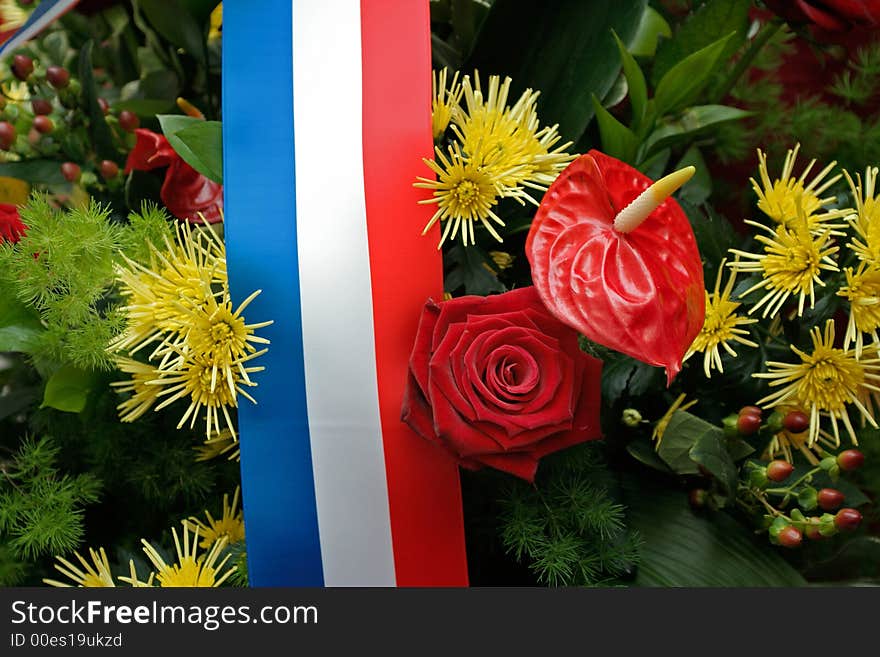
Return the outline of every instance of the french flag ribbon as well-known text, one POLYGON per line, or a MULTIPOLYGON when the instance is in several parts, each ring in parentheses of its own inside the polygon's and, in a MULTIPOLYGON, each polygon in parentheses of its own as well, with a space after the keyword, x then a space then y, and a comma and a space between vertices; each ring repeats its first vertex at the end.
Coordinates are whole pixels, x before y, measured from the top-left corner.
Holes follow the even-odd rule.
POLYGON ((0 47, 0 57, 5 56, 35 36, 51 23, 76 5, 80 0, 43 0, 34 10, 23 25, 7 40, 0 47))
POLYGON ((272 341, 257 388, 259 405, 242 404, 239 413, 242 483, 250 581, 254 586, 460 586, 468 584, 458 466, 399 421, 409 356, 420 311, 427 297, 442 297, 442 266, 435 239, 418 235, 431 212, 419 204, 412 182, 423 170, 420 158, 431 155, 429 2, 422 0, 265 0, 258 3, 230 0, 224 3, 223 62, 223 106, 225 234, 232 296, 241 301, 254 289, 263 289, 249 309, 250 316, 276 320, 265 333, 272 341))

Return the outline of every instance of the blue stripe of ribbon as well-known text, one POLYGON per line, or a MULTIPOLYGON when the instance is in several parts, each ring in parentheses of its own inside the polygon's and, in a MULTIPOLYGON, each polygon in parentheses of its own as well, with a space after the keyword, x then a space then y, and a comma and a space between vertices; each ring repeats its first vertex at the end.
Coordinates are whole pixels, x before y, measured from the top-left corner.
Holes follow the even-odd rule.
POLYGON ((232 298, 239 302, 257 288, 264 291, 245 311, 250 322, 274 319, 275 324, 260 332, 271 340, 268 354, 259 360, 266 370, 255 375, 257 407, 242 399, 239 415, 242 485, 250 582, 252 586, 323 586, 323 578, 306 402, 296 230, 292 77, 292 0, 264 0, 260 2, 225 2, 224 7, 222 101, 223 119, 225 233, 232 298))
MULTIPOLYGON (((67 0, 43 0, 31 13, 26 21, 0 48, 0 57, 4 56, 9 48, 14 42, 16 37, 31 26, 43 20, 44 15, 58 4, 76 5, 78 0, 73 1, 67 0)), ((47 25, 42 25, 41 29, 46 27, 51 21, 45 21, 47 25)), ((17 48, 21 44, 16 44, 17 48)))

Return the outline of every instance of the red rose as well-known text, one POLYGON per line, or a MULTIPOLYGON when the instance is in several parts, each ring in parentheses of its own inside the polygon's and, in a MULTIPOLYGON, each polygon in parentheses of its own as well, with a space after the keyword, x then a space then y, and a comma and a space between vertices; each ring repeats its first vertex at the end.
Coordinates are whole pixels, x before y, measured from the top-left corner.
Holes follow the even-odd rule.
POLYGON ((14 205, 0 203, 0 242, 17 243, 26 230, 26 227, 20 218, 17 207, 14 205))
POLYGON ((125 173, 129 173, 132 169, 145 171, 164 166, 168 166, 160 193, 160 197, 171 213, 181 219, 201 223, 203 216, 206 223, 215 223, 221 221, 223 204, 222 186, 199 173, 183 160, 172 148, 165 137, 146 129, 135 129, 137 141, 126 162, 125 173))
POLYGON ((533 481, 541 456, 601 436, 599 418, 601 362, 579 350, 578 334, 548 313, 533 286, 490 297, 464 296, 438 304, 429 299, 423 310, 410 363, 410 375, 404 398, 402 419, 421 436, 445 448, 462 466, 472 469, 487 465, 533 481))

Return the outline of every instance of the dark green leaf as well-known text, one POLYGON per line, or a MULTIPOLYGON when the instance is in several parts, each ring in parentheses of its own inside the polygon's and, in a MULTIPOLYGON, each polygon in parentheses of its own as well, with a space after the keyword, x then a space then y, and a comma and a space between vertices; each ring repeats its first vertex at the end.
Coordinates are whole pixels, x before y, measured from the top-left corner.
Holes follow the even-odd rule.
POLYGON ((694 102, 712 74, 730 35, 688 56, 667 72, 657 85, 654 97, 657 115, 662 116, 668 113, 681 109, 694 102))
POLYGON ((180 81, 176 73, 170 70, 161 70, 148 73, 138 82, 139 93, 143 98, 166 99, 173 102, 180 93, 180 81))
POLYGON ((33 347, 40 333, 44 330, 40 321, 39 315, 31 308, 25 305, 11 295, 0 295, 0 352, 29 352, 33 347))
POLYGON ((93 40, 85 44, 80 52, 79 63, 79 74, 82 91, 82 108, 89 120, 89 131, 95 151, 100 158, 121 163, 121 157, 114 145, 111 132, 98 101, 98 93, 93 74, 92 63, 93 40))
POLYGON ((685 411, 676 411, 670 419, 663 434, 658 450, 658 455, 672 470, 679 474, 699 474, 697 463, 690 457, 690 451, 705 434, 721 430, 716 426, 709 423, 685 411))
POLYGON ((695 234, 699 251, 706 265, 707 281, 707 288, 714 284, 712 277, 720 264, 722 259, 728 256, 728 250, 736 246, 739 238, 734 228, 724 216, 716 213, 708 205, 703 209, 697 207, 689 202, 687 198, 680 198, 679 202, 687 215, 695 234))
POLYGON ((656 10, 648 6, 643 14, 635 35, 632 39, 630 51, 634 57, 650 57, 655 54, 660 37, 671 37, 672 33, 669 24, 656 10))
POLYGON ((684 493, 663 488, 642 478, 629 478, 624 486, 629 526, 639 532, 644 542, 635 584, 640 586, 659 587, 776 587, 803 586, 807 582, 774 549, 764 536, 757 536, 723 511, 704 516, 695 514, 691 509, 684 493))
POLYGON ((31 183, 52 184, 61 184, 65 182, 60 167, 60 162, 52 160, 35 159, 16 162, 0 163, 0 176, 15 178, 31 183))
POLYGON ((179 3, 185 7, 187 13, 200 25, 207 25, 212 12, 218 5, 217 0, 179 0, 179 3))
POLYGON ((671 149, 664 149, 645 159, 639 163, 637 168, 650 178, 655 180, 662 177, 671 156, 671 149))
POLYGON ((602 372, 602 398, 606 404, 612 405, 623 395, 627 388, 629 380, 636 368, 638 362, 633 359, 625 356, 622 356, 605 363, 602 372))
POLYGON ((484 74, 511 75, 513 99, 527 88, 540 90, 539 115, 544 125, 559 124, 559 131, 564 141, 578 141, 593 115, 591 95, 604 98, 620 72, 619 56, 610 30, 615 30, 624 43, 629 43, 636 31, 646 4, 645 0, 619 0, 615 2, 600 0, 548 0, 540 3, 529 0, 496 0, 486 19, 465 69, 477 68, 484 74))
POLYGON ((674 66, 689 55, 734 32, 734 37, 730 39, 722 53, 721 61, 726 61, 735 52, 745 39, 748 25, 748 12, 751 4, 750 0, 709 0, 684 21, 672 39, 663 41, 657 49, 652 77, 655 84, 674 66))
POLYGON ((638 144, 638 138, 632 131, 621 123, 604 108, 594 95, 592 101, 598 123, 603 152, 626 162, 633 162, 638 144))
POLYGON ((698 206, 707 201, 712 192, 712 181, 710 172, 700 150, 696 145, 692 145, 685 153, 679 162, 673 169, 677 170, 689 166, 694 166, 696 171, 693 177, 684 185, 679 193, 679 199, 684 199, 698 206))
POLYGON ((723 123, 740 119, 750 116, 750 112, 738 108, 719 105, 706 105, 687 108, 675 118, 662 121, 647 139, 644 147, 645 155, 649 156, 663 149, 682 141, 695 138, 723 123))
POLYGON ((207 30, 189 12, 179 10, 169 12, 167 0, 139 0, 139 5, 147 19, 159 34, 177 47, 182 49, 198 60, 203 66, 206 61, 205 41, 207 30))
POLYGON ((188 164, 208 178, 218 183, 223 183, 222 136, 222 124, 217 121, 201 121, 168 136, 169 142, 175 150, 188 164))
POLYGON ((755 449, 747 441, 737 438, 727 440, 727 450, 734 462, 741 460, 754 453, 755 449))
POLYGON ((632 123, 633 130, 638 131, 646 116, 647 102, 647 87, 644 75, 640 67, 616 33, 612 33, 621 56, 623 71, 627 82, 633 118, 632 123))
POLYGON ((648 441, 636 439, 627 444, 626 449, 629 454, 638 461, 647 466, 664 473, 671 473, 670 469, 658 456, 652 445, 648 441))
POLYGON ((0 420, 20 412, 25 409, 38 399, 39 399, 40 391, 39 387, 16 387, 3 394, 0 390, 0 420))
POLYGON ((180 114, 166 114, 156 116, 159 121, 164 135, 168 138, 173 134, 187 128, 202 122, 204 122, 200 119, 180 114))
POLYGON ((723 494, 729 499, 735 495, 738 481, 738 470, 726 448, 726 443, 723 432, 719 427, 707 424, 712 430, 707 429, 697 440, 690 450, 689 455, 692 460, 703 467, 711 473, 720 487, 723 494))
POLYGON ((68 365, 56 371, 47 381, 41 408, 49 407, 66 412, 79 413, 84 409, 89 393, 96 383, 96 374, 68 365))
POLYGON ((635 366, 632 375, 629 380, 628 387, 628 391, 631 396, 640 396, 661 389, 664 384, 664 377, 662 373, 662 369, 639 361, 635 361, 635 366))
POLYGON ((504 292, 506 288, 498 279, 490 265, 488 257, 476 246, 465 247, 460 242, 456 242, 444 256, 444 262, 448 270, 444 278, 444 285, 447 291, 452 292, 463 286, 465 294, 486 295, 496 292, 504 292))
POLYGON ((490 8, 485 4, 471 0, 451 0, 451 21, 455 46, 462 57, 467 57, 473 48, 475 38, 490 8))

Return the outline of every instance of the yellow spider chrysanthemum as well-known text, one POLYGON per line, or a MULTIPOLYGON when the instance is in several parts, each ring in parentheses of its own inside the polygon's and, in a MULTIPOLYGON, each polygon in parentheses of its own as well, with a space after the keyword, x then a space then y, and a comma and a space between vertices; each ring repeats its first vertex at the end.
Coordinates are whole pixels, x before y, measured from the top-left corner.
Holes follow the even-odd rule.
POLYGON ((419 177, 415 186, 433 190, 432 198, 418 201, 423 204, 436 203, 439 207, 423 230, 423 236, 438 220, 445 221, 445 226, 438 250, 450 235, 453 241, 460 229, 464 245, 475 243, 474 222, 479 221, 499 243, 503 240, 491 223, 504 227, 504 222, 496 215, 493 208, 504 191, 490 169, 463 157, 457 143, 449 147, 448 157, 437 147, 436 154, 439 161, 423 160, 438 175, 436 180, 419 177))
POLYGON ((187 222, 177 222, 176 243, 166 242, 163 250, 151 245, 152 265, 148 267, 127 259, 115 269, 121 293, 126 302, 123 310, 127 316, 126 330, 109 346, 112 351, 135 353, 147 345, 162 346, 167 336, 187 329, 187 310, 200 307, 213 297, 224 297, 223 288, 227 283, 225 248, 221 239, 210 229, 195 229, 187 222))
POLYGON ((766 155, 758 148, 760 185, 754 178, 750 179, 753 188, 759 198, 758 206, 763 212, 777 223, 785 225, 797 219, 801 209, 807 217, 808 226, 811 230, 825 227, 840 228, 840 225, 827 225, 828 221, 847 216, 851 210, 827 210, 820 214, 816 214, 826 206, 837 201, 835 196, 821 198, 821 194, 841 178, 841 173, 826 180, 826 176, 835 168, 837 162, 832 162, 808 183, 806 179, 815 164, 816 160, 811 160, 798 179, 793 178, 793 171, 800 145, 787 152, 781 176, 771 182, 767 165, 766 155))
POLYGON ((26 22, 33 9, 24 8, 15 0, 0 0, 0 32, 7 32, 16 30, 26 22))
POLYGON ((268 326, 272 321, 248 324, 242 314, 260 292, 254 292, 234 310, 230 299, 223 241, 210 229, 197 229, 184 222, 178 225, 175 245, 168 241, 163 251, 151 246, 151 267, 129 261, 117 269, 127 322, 126 330, 108 347, 116 355, 119 368, 132 376, 131 380, 112 384, 119 392, 131 395, 118 406, 122 421, 133 421, 155 406, 158 411, 187 396, 190 402, 177 427, 194 426, 202 409, 206 409, 206 434, 209 439, 221 433, 220 416, 234 437, 234 426, 229 409, 237 407, 239 395, 255 401, 243 388, 256 386, 249 375, 264 368, 247 366, 248 362, 267 352, 254 346, 268 344, 269 340, 255 335, 255 330, 268 326), (124 355, 136 353, 148 345, 151 349, 146 364, 124 355))
POLYGON ((860 260, 874 266, 880 266, 880 196, 875 196, 876 182, 878 175, 878 167, 867 167, 864 182, 858 174, 855 183, 846 171, 844 173, 856 204, 856 210, 849 218, 851 224, 856 232, 858 237, 849 243, 850 248, 860 260))
MULTIPOLYGON (((817 465, 823 456, 823 450, 836 448, 833 439, 828 433, 820 429, 815 444, 809 445, 809 432, 805 431, 798 433, 793 433, 783 428, 772 437, 761 456, 762 460, 768 461, 779 458, 794 464, 794 453, 798 452, 813 466, 817 465)), ((795 407, 783 406, 775 409, 784 417, 790 410, 800 410, 795 407)))
POLYGON ((60 562, 55 564, 55 569, 70 579, 73 584, 45 578, 43 582, 49 585, 57 587, 116 587, 115 582, 111 573, 108 559, 104 549, 95 550, 89 547, 89 553, 92 563, 90 563, 78 553, 74 553, 82 568, 59 556, 55 558, 60 562))
POLYGON ((753 377, 769 379, 771 387, 783 387, 759 401, 758 405, 773 407, 784 405, 793 405, 804 409, 810 414, 810 425, 808 445, 813 445, 819 436, 821 416, 825 416, 831 419, 835 447, 840 445, 838 421, 842 422, 853 443, 858 443, 848 412, 848 405, 855 405, 864 421, 877 428, 870 406, 870 397, 880 390, 876 383, 880 380, 880 361, 874 349, 868 358, 857 360, 852 351, 834 347, 834 322, 828 319, 823 330, 815 326, 811 332, 813 351, 809 354, 791 345, 792 350, 802 361, 798 363, 768 362, 769 371, 765 373, 754 373, 753 377))
POLYGON ((253 403, 257 401, 243 388, 257 386, 248 378, 250 374, 264 370, 264 367, 244 367, 244 363, 263 354, 263 350, 238 360, 235 368, 228 369, 231 378, 220 382, 217 375, 220 364, 215 360, 191 352, 181 362, 175 363, 174 369, 160 370, 160 376, 146 384, 163 387, 156 397, 166 397, 154 410, 159 411, 180 399, 189 398, 189 404, 177 425, 180 429, 189 421, 190 428, 194 427, 202 409, 206 410, 206 435, 210 436, 221 432, 220 420, 222 415, 226 429, 235 435, 234 423, 229 412, 229 408, 237 408, 239 394, 253 403))
POLYGON ((204 511, 208 522, 203 522, 195 518, 189 518, 201 540, 200 547, 207 549, 220 540, 225 540, 227 544, 233 544, 245 540, 245 530, 242 510, 239 505, 240 487, 236 487, 231 505, 227 494, 223 495, 222 516, 218 519, 214 519, 210 512, 204 511))
POLYGON ((213 9, 210 15, 210 22, 208 38, 209 41, 214 41, 220 39, 222 36, 222 1, 213 9))
POLYGON ((676 399, 662 417, 656 421, 652 434, 652 440, 656 441, 655 448, 659 449, 665 431, 674 413, 679 410, 684 411, 690 408, 696 404, 698 400, 693 400, 684 404, 686 395, 682 392, 676 399))
POLYGON ((802 212, 800 220, 786 224, 779 224, 774 229, 750 220, 745 223, 766 230, 770 235, 759 235, 755 238, 764 245, 764 253, 757 254, 731 249, 733 253, 748 260, 730 263, 730 267, 735 271, 761 274, 762 279, 743 293, 743 297, 757 290, 765 290, 764 296, 749 310, 749 314, 756 312, 763 306, 762 318, 776 315, 790 296, 798 297, 798 317, 803 314, 805 299, 809 296, 811 309, 815 299, 815 285, 825 285, 820 278, 821 271, 839 271, 837 266, 831 257, 840 247, 830 245, 831 238, 829 230, 814 233, 809 230, 805 217, 802 212))
POLYGON ((225 429, 216 434, 213 434, 206 439, 204 443, 196 448, 196 461, 206 461, 224 455, 228 454, 227 460, 240 461, 240 449, 237 437, 229 429, 225 429))
POLYGON ((701 351, 704 355, 703 362, 706 377, 710 379, 712 368, 724 373, 719 346, 733 357, 738 356, 728 342, 734 341, 752 347, 758 347, 756 343, 744 337, 749 334, 748 330, 740 327, 757 322, 757 319, 739 317, 736 312, 741 304, 730 300, 736 276, 732 271, 722 291, 721 282, 726 259, 720 263, 713 293, 706 292, 706 309, 703 327, 685 355, 684 360, 701 351))
MULTIPOLYGON (((226 539, 222 538, 213 544, 210 550, 204 555, 198 557, 197 534, 193 532, 191 541, 188 523, 183 521, 183 542, 179 540, 176 529, 172 529, 176 552, 177 562, 170 564, 166 563, 155 547, 145 540, 142 540, 143 550, 156 570, 155 579, 160 587, 219 587, 235 570, 234 566, 223 570, 229 558, 228 553, 222 560, 218 560, 226 544, 226 539)), ((134 571, 131 578, 119 578, 133 585, 146 585, 135 578, 134 571)))
POLYGON ((158 400, 158 395, 161 389, 147 383, 155 379, 161 374, 155 367, 129 358, 119 357, 116 364, 118 369, 123 373, 130 374, 132 378, 128 381, 114 382, 110 384, 118 393, 132 395, 116 407, 120 413, 120 422, 132 422, 139 418, 153 407, 158 400))
POLYGON ((438 72, 432 70, 432 129, 434 141, 438 141, 442 136, 456 113, 460 111, 459 104, 463 91, 458 79, 458 71, 455 72, 449 85, 447 87, 447 68, 445 67, 438 72))
POLYGON ((847 350, 850 344, 854 343, 854 352, 857 359, 862 357, 865 335, 870 336, 875 344, 880 342, 880 336, 877 331, 880 327, 880 270, 867 267, 864 262, 854 273, 852 268, 846 268, 845 272, 847 284, 836 293, 847 299, 850 304, 849 320, 843 346, 847 350))
MULTIPOLYGON (((522 186, 545 190, 575 157, 565 152, 572 142, 557 145, 561 139, 557 125, 541 127, 537 113, 538 92, 526 89, 512 106, 507 105, 511 80, 508 76, 502 82, 499 76, 490 76, 487 92, 482 90, 478 73, 474 73, 473 83, 469 75, 464 77, 462 83, 465 107, 457 116, 453 129, 461 143, 463 152, 470 158, 494 169, 502 185, 510 189, 517 189, 522 186)), ((530 194, 517 194, 518 199, 538 203, 530 194)))

